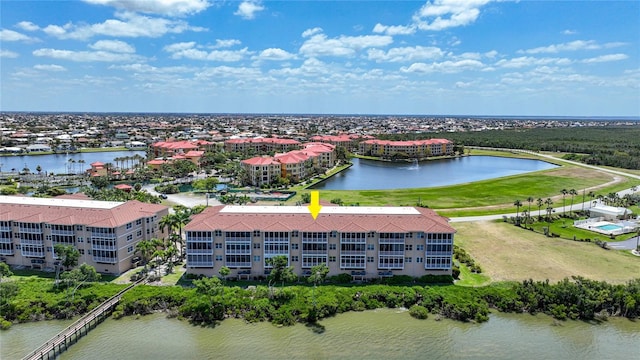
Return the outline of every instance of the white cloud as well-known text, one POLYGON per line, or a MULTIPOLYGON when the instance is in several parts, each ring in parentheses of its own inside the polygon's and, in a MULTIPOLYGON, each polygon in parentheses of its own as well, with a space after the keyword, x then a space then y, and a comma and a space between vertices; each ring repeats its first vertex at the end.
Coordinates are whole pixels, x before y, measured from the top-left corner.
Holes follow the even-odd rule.
POLYGON ((15 58, 19 57, 19 54, 15 52, 3 49, 0 49, 0 58, 15 58))
POLYGON ((238 7, 237 11, 233 13, 245 19, 248 20, 254 19, 257 13, 266 9, 261 5, 260 1, 243 1, 238 7))
POLYGON ((75 25, 69 22, 63 26, 55 25, 49 25, 42 30, 49 35, 62 39, 68 39, 85 40, 98 35, 117 37, 147 37, 156 38, 164 35, 168 33, 180 33, 188 31, 204 31, 205 29, 198 27, 193 27, 184 21, 150 17, 128 12, 120 12, 115 14, 116 19, 109 19, 101 23, 85 25, 75 25))
POLYGON ((280 76, 292 77, 299 76, 312 76, 327 75, 332 73, 324 62, 315 58, 310 58, 305 60, 299 68, 286 68, 270 70, 269 73, 273 75, 280 76))
POLYGON ((429 64, 423 63, 415 63, 407 67, 402 67, 399 71, 406 73, 456 73, 469 70, 478 70, 484 68, 485 65, 478 60, 466 59, 465 60, 453 61, 446 61, 438 63, 433 63, 429 64))
POLYGON ((119 53, 135 53, 135 48, 131 45, 125 42, 117 40, 101 40, 89 45, 90 49, 101 51, 99 50, 119 53))
POLYGON ((150 73, 154 74, 161 73, 179 73, 192 72, 193 68, 186 67, 182 66, 166 67, 156 67, 146 64, 138 63, 133 64, 121 65, 113 65, 109 66, 109 69, 116 69, 138 73, 150 73))
POLYGON ((184 42, 169 45, 164 47, 164 50, 171 53, 173 59, 179 59, 183 58, 195 60, 219 61, 226 62, 237 62, 254 53, 245 48, 238 50, 215 50, 208 52, 195 47, 195 42, 184 42))
POLYGON ((305 30, 302 34, 301 36, 304 38, 310 37, 311 36, 322 32, 323 30, 323 29, 319 27, 315 27, 315 28, 305 30))
POLYGON ((519 68, 531 66, 554 65, 568 65, 572 63, 571 59, 565 58, 540 58, 524 56, 510 59, 503 59, 498 61, 495 65, 500 67, 507 68, 519 68))
POLYGON ((35 31, 40 30, 40 27, 31 22, 27 21, 22 21, 15 25, 19 28, 26 31, 35 31))
POLYGON ((104 51, 78 51, 62 50, 47 48, 33 50, 33 56, 48 57, 56 59, 73 61, 78 62, 112 62, 133 61, 139 58, 139 57, 133 54, 123 53, 115 53, 104 51))
POLYGON ((178 43, 174 43, 166 46, 162 49, 168 52, 176 52, 189 49, 194 48, 196 43, 194 42, 182 42, 178 43))
POLYGON ((256 68, 221 66, 215 67, 207 68, 202 71, 195 74, 196 78, 208 78, 212 77, 219 78, 226 78, 235 77, 249 79, 254 79, 260 75, 261 75, 260 70, 256 68))
POLYGON ((417 46, 413 47, 403 47, 390 49, 386 52, 379 49, 370 49, 368 52, 368 59, 378 62, 401 62, 416 61, 432 59, 436 59, 442 57, 444 54, 442 50, 436 47, 430 47, 417 46))
POLYGON ((490 2, 490 0, 434 0, 428 2, 413 16, 413 20, 416 26, 422 30, 430 30, 437 31, 453 27, 464 26, 474 22, 478 17, 480 13, 480 8, 490 2))
POLYGON ((383 25, 378 23, 374 26, 373 33, 382 33, 393 36, 396 35, 408 35, 416 33, 416 26, 411 25, 407 26, 400 25, 394 26, 383 25))
POLYGON ((180 16, 192 14, 200 12, 208 8, 211 4, 209 0, 83 0, 87 3, 110 6, 127 11, 131 11, 164 15, 173 16, 180 16))
POLYGON ((236 45, 240 45, 242 41, 235 39, 216 39, 216 44, 211 47, 214 48, 225 48, 232 47, 236 45))
POLYGON ((604 48, 612 48, 622 46, 626 43, 619 42, 615 42, 600 44, 593 40, 575 40, 577 41, 565 42, 567 43, 553 44, 548 46, 540 47, 524 50, 519 50, 518 53, 534 54, 545 53, 557 53, 563 51, 593 50, 598 50, 604 48))
POLYGON ((582 60, 583 63, 598 63, 616 61, 624 60, 628 58, 629 57, 625 54, 620 53, 616 54, 609 54, 596 57, 582 60))
POLYGON ((572 35, 577 34, 577 31, 572 29, 567 29, 563 31, 562 34, 567 35, 572 35))
POLYGON ((329 39, 325 34, 317 33, 308 38, 302 45, 298 51, 308 57, 329 56, 353 56, 356 52, 366 48, 387 46, 393 42, 392 36, 384 35, 345 36, 329 39))
POLYGON ((258 60, 264 60, 281 61, 290 60, 296 58, 296 55, 279 48, 269 48, 262 51, 255 59, 258 60))
POLYGON ((19 41, 28 42, 33 42, 38 40, 36 39, 15 31, 6 29, 2 29, 1 31, 0 29, 0 41, 7 42, 15 42, 19 41))
POLYGON ((59 65, 51 64, 37 64, 39 65, 34 65, 34 69, 43 71, 47 71, 58 72, 64 71, 68 70, 64 67, 59 65))

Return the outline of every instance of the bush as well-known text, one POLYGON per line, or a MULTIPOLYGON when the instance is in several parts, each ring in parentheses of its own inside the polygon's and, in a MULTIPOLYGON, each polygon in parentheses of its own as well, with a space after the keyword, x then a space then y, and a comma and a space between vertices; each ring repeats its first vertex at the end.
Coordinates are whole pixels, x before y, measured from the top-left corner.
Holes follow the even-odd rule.
POLYGON ((413 317, 417 319, 427 319, 428 317, 429 312, 425 307, 416 304, 416 305, 411 306, 409 310, 409 314, 413 317))
POLYGON ((453 267, 452 265, 452 277, 455 279, 459 279, 460 272, 460 268, 459 267, 454 265, 453 267))
POLYGON ((344 274, 341 274, 329 277, 328 280, 329 282, 339 284, 344 284, 349 283, 353 280, 351 275, 347 273, 342 273, 344 274))

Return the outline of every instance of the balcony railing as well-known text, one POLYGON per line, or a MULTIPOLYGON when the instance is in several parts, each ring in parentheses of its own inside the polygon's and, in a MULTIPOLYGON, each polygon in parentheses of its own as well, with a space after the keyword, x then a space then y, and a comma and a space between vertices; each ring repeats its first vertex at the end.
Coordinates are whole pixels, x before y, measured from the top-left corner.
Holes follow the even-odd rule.
POLYGON ((107 257, 93 256, 93 260, 94 262, 105 263, 109 263, 114 264, 118 262, 117 259, 118 258, 111 257, 107 257))
POLYGON ((227 250, 225 251, 225 255, 251 255, 251 250, 249 249, 245 250, 227 250))
POLYGON ((303 250, 302 252, 303 256, 306 255, 325 255, 327 254, 327 250, 326 249, 324 250, 303 250))
POLYGON ((438 256, 440 257, 445 256, 451 256, 453 252, 449 251, 427 251, 425 254, 425 256, 429 257, 438 256))
POLYGON ((12 239, 10 238, 4 238, 0 237, 0 243, 12 243, 12 239))
POLYGON ((94 239, 116 239, 116 234, 114 233, 91 233, 91 238, 94 239))
POLYGON ((212 237, 196 237, 190 236, 186 238, 187 243, 188 242, 198 242, 203 243, 201 242, 208 243, 212 243, 212 237))
POLYGON ((0 255, 12 255, 14 254, 14 250, 12 249, 0 249, 0 255))
POLYGON ((396 251, 380 251, 377 253, 381 256, 404 256, 404 250, 400 250, 396 251))
POLYGON ((213 249, 187 249, 187 255, 192 254, 213 254, 213 249))
POLYGON ((40 246, 44 246, 44 241, 42 240, 37 240, 21 239, 20 242, 21 245, 31 245, 40 246))
POLYGON ((366 254, 366 250, 341 250, 340 253, 342 255, 356 255, 365 256, 366 254))
POLYGON ((251 262, 249 261, 247 262, 226 262, 225 265, 230 268, 250 268, 251 266, 251 262))
POLYGON ((210 262, 204 261, 189 261, 188 264, 189 267, 213 267, 213 261, 208 261, 210 262))
POLYGON ((72 230, 64 230, 52 229, 51 232, 52 235, 59 235, 68 236, 72 236, 74 235, 74 231, 72 230))
POLYGON ((42 233, 42 230, 39 228, 28 228, 20 227, 18 228, 19 232, 24 233, 32 233, 37 234, 42 233))
POLYGON ((12 231, 12 227, 10 226, 0 226, 0 232, 8 232, 12 231))
POLYGON ((39 251, 21 250, 22 256, 31 257, 40 257, 44 258, 45 256, 44 249, 43 251, 39 251))
POLYGON ((104 245, 92 244, 92 250, 104 250, 113 251, 117 250, 117 246, 115 245, 104 245))

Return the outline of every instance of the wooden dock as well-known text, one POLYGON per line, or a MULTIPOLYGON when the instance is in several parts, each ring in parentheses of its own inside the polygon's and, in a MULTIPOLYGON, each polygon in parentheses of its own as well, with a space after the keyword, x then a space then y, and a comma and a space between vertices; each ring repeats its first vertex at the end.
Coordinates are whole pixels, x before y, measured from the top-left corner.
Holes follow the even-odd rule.
POLYGON ((91 330, 108 317, 119 302, 123 294, 134 287, 147 281, 143 278, 132 284, 104 302, 94 309, 57 334, 42 345, 23 358, 25 360, 35 360, 54 359, 91 330))

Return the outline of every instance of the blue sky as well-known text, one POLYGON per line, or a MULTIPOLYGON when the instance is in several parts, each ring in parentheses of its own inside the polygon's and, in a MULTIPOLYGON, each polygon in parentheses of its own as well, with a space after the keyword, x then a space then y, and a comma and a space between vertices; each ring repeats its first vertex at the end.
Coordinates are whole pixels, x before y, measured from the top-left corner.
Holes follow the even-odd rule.
POLYGON ((473 115, 640 116, 640 1, 504 1, 476 0, 380 1, 269 1, 144 0, 8 1, 0 1, 0 111, 23 111, 275 113, 473 115))

